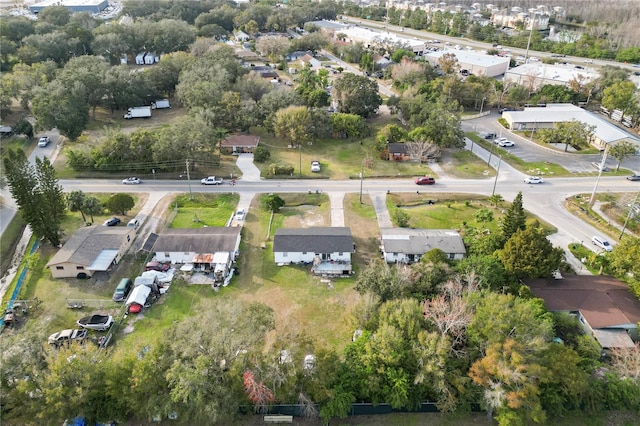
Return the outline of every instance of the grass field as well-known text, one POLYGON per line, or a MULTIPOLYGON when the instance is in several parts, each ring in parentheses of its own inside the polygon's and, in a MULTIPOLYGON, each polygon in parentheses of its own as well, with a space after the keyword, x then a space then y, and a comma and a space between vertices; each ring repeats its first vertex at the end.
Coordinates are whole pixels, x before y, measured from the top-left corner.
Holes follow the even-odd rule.
POLYGON ((441 166, 448 175, 463 179, 474 179, 489 178, 496 175, 495 169, 489 166, 477 156, 469 151, 464 150, 453 152, 449 161, 442 161, 441 166))
POLYGON ((188 194, 178 196, 171 205, 177 204, 178 208, 177 214, 170 225, 171 228, 184 228, 217 227, 225 226, 234 212, 239 198, 238 194, 211 194, 195 193, 191 200, 188 194))
POLYGON ((26 224, 20 214, 16 214, 5 229, 5 230, 0 237, 0 276, 4 276, 4 275, 10 266, 16 247, 26 227, 26 224))

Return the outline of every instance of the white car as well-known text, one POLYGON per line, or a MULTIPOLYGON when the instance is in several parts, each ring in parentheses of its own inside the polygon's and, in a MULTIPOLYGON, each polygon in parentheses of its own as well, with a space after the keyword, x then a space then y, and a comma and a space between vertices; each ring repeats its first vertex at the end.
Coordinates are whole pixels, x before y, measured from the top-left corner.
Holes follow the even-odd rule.
POLYGON ((515 145, 512 141, 506 140, 500 142, 497 144, 501 147, 513 147, 515 145))
POLYGON ((312 161, 311 166, 311 171, 314 172, 319 172, 321 171, 321 167, 319 162, 317 161, 312 161))
POLYGON ((143 182, 137 177, 130 177, 122 180, 122 184, 128 185, 131 184, 139 184, 143 182))
POLYGON ((244 209, 241 209, 236 212, 235 219, 238 221, 242 221, 245 219, 246 213, 244 209))
POLYGON ((498 137, 493 140, 494 144, 499 145, 500 143, 508 141, 508 139, 504 137, 498 137))
POLYGON ((544 180, 542 178, 535 176, 529 176, 524 179, 524 183, 531 184, 540 184, 544 183, 544 180))
POLYGON ((49 136, 42 136, 44 137, 40 137, 38 143, 38 147, 45 147, 49 144, 51 140, 50 140, 49 136))
POLYGON ((589 59, 585 59, 584 61, 585 63, 589 63, 589 64, 593 63, 593 60, 589 59))

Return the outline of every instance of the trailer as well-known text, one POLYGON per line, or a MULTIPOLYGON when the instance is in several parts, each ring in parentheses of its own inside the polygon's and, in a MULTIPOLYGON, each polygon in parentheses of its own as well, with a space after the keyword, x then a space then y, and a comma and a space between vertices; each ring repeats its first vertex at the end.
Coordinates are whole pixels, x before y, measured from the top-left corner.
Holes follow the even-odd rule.
POLYGON ((141 52, 136 55, 135 61, 137 65, 144 65, 145 63, 145 59, 146 52, 141 52))
POLYGON ((127 113, 124 116, 125 119, 140 118, 150 118, 152 115, 151 106, 142 106, 144 107, 139 107, 129 108, 127 113))
POLYGON ((152 108, 153 109, 164 109, 171 108, 170 101, 167 99, 160 99, 162 100, 157 100, 151 104, 152 108))
POLYGON ((156 52, 148 52, 144 57, 144 64, 149 65, 159 62, 159 59, 155 53, 156 52))

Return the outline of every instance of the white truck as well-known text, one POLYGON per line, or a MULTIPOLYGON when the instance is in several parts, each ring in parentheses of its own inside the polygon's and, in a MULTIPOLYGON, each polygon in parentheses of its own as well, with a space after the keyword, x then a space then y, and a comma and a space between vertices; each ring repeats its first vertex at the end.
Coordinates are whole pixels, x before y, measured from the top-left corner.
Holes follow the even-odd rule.
POLYGON ((152 111, 151 106, 142 106, 144 107, 139 107, 129 108, 127 113, 124 116, 125 119, 140 118, 150 118, 152 115, 152 111))
POLYGON ((160 99, 162 100, 157 100, 151 104, 152 108, 153 109, 166 109, 171 108, 170 101, 167 99, 160 99))
POLYGON ((212 176, 211 176, 201 179, 201 184, 204 185, 221 185, 223 182, 223 178, 212 176))

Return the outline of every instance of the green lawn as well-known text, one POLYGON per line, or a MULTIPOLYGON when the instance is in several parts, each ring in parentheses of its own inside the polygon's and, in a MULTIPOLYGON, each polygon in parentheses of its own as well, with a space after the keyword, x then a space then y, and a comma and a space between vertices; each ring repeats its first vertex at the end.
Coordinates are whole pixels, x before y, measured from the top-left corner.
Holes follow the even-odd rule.
POLYGON ((495 170, 474 154, 466 150, 461 151, 452 152, 451 160, 440 164, 442 168, 446 171, 448 175, 463 179, 476 179, 487 178, 495 176, 495 170))
POLYGON ((191 200, 188 194, 179 195, 171 205, 173 206, 177 204, 178 208, 177 213, 170 225, 171 228, 184 228, 217 227, 225 226, 233 214, 237 205, 239 198, 238 194, 211 194, 195 193, 191 200))
POLYGON ((0 237, 0 276, 3 276, 10 266, 16 247, 26 227, 26 224, 18 212, 9 223, 0 237))

